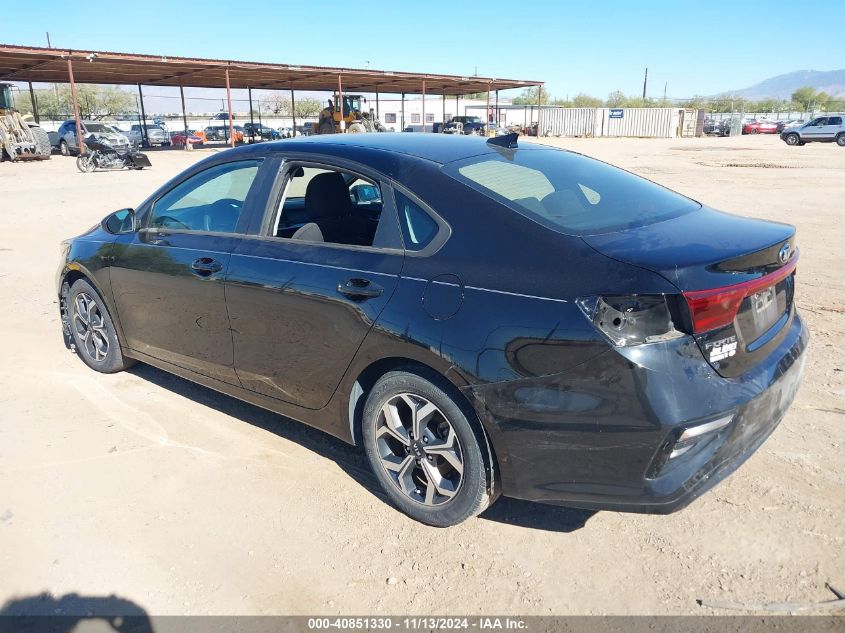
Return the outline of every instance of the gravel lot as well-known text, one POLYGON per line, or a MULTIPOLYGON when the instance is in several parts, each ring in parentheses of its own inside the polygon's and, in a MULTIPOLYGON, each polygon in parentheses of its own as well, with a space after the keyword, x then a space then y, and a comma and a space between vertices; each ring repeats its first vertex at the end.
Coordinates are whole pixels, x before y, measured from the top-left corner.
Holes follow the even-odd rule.
POLYGON ((133 204, 206 152, 151 152, 152 169, 141 172, 78 174, 73 160, 55 156, 47 163, 0 164, 0 330, 5 338, 0 373, 0 570, 0 603, 39 596, 45 608, 83 610, 126 600, 152 614, 478 614, 710 614, 695 602, 700 597, 751 603, 831 600, 825 581, 845 589, 845 468, 843 426, 845 411, 845 228, 845 150, 829 143, 790 148, 774 137, 759 136, 724 139, 542 139, 617 164, 722 210, 796 224, 802 254, 796 297, 813 335, 803 386, 788 416, 762 449, 730 478, 684 511, 668 516, 581 512, 503 499, 483 517, 443 531, 414 523, 385 504, 357 451, 321 433, 143 365, 110 377, 92 372, 62 346, 53 278, 61 239, 79 233, 112 210, 133 204))

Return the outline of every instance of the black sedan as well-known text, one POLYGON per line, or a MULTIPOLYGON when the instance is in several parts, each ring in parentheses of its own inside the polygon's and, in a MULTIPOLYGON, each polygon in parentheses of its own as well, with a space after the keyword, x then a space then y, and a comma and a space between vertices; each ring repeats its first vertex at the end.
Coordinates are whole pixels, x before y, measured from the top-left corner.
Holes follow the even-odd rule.
POLYGON ((433 134, 319 136, 243 147, 210 156, 173 179, 134 209, 119 210, 79 237, 66 241, 56 281, 66 342, 92 370, 115 373, 138 360, 306 423, 362 448, 380 484, 395 505, 417 520, 440 526, 454 525, 480 512, 499 495, 586 508, 666 513, 684 506, 740 465, 778 425, 799 386, 808 334, 793 302, 797 251, 793 227, 720 213, 632 174, 575 153, 530 144, 517 147, 516 135, 485 139, 433 134))

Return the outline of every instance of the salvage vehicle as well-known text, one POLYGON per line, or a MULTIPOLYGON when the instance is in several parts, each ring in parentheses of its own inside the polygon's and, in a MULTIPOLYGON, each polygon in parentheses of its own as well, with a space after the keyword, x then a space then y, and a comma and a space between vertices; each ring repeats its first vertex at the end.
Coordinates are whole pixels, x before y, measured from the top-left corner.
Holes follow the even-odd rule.
POLYGON ((146 140, 146 144, 150 146, 170 146, 171 142, 168 134, 161 126, 154 124, 146 124, 142 130, 142 124, 133 124, 127 134, 130 142, 135 145, 142 145, 146 140))
POLYGON ((119 151, 113 147, 105 143, 93 134, 84 141, 88 151, 78 156, 76 162, 77 168, 84 173, 90 173, 96 171, 114 171, 126 168, 132 170, 140 170, 151 165, 147 155, 136 151, 130 147, 119 151))
POLYGON ((204 143, 204 138, 189 130, 187 131, 175 131, 170 133, 171 144, 179 146, 184 145, 199 145, 204 143))
POLYGON ((455 116, 447 122, 443 129, 443 133, 450 134, 479 135, 483 135, 485 125, 482 119, 477 116, 455 116))
POLYGON ((742 134, 774 134, 778 133, 777 124, 776 122, 764 120, 753 120, 743 123, 742 130, 742 134))
POLYGON ((722 213, 623 170, 569 151, 518 142, 516 134, 485 139, 427 133, 320 136, 244 146, 215 154, 184 171, 136 207, 117 210, 95 227, 64 243, 56 289, 66 344, 93 370, 116 373, 137 360, 321 429, 361 448, 389 501, 413 518, 437 526, 451 526, 481 512, 500 495, 583 508, 665 513, 680 509, 731 473, 763 443, 782 419, 799 386, 809 334, 793 302, 798 251, 794 227, 722 213))
MULTIPOLYGON (((88 139, 92 137, 118 151, 127 151, 130 147, 130 142, 128 137, 111 126, 101 122, 82 120, 81 123, 83 138, 88 139)), ((79 149, 76 138, 76 121, 72 119, 63 122, 58 130, 59 141, 58 146, 62 156, 68 156, 79 153, 79 149)))
POLYGON ((26 121, 14 107, 11 89, 12 85, 7 83, 0 83, 0 161, 7 158, 12 161, 23 160, 49 160, 52 150, 48 133, 37 124, 26 121))
POLYGON ((285 137, 279 131, 260 123, 245 123, 243 133, 245 138, 256 138, 262 140, 277 140, 285 137))
POLYGON ((788 146, 799 146, 811 142, 835 142, 841 147, 845 147, 845 119, 842 114, 828 114, 828 115, 815 118, 806 124, 795 127, 788 128, 781 132, 780 137, 788 146))

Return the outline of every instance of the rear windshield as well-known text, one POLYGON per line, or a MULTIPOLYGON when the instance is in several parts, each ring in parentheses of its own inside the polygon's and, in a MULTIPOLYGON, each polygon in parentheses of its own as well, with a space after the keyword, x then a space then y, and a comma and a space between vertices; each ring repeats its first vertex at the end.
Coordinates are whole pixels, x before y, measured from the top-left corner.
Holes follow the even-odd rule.
POLYGON ((506 151, 496 154, 486 154, 446 164, 443 169, 447 174, 521 213, 557 231, 573 235, 597 234, 637 227, 676 217, 700 208, 698 203, 652 182, 599 161, 566 151, 533 149, 524 151, 506 151))

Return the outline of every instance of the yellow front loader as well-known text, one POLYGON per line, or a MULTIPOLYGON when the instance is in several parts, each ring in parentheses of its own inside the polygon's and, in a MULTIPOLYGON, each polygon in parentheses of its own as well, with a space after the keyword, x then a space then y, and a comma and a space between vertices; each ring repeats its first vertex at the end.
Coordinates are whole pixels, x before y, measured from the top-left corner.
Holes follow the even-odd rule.
POLYGON ((31 124, 24 120, 14 107, 11 92, 11 84, 0 83, 0 160, 7 159, 12 161, 23 160, 45 160, 50 158, 51 152, 51 146, 47 132, 35 124, 31 124))

